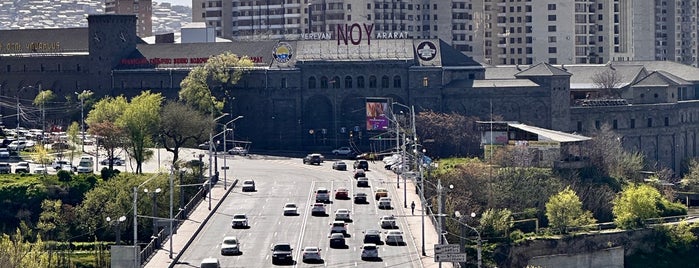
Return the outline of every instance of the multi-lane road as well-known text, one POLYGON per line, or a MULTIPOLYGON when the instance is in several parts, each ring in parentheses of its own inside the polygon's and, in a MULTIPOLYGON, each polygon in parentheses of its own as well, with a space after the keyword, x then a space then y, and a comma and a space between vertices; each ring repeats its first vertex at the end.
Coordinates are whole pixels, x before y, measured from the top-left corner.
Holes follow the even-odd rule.
MULTIPOLYGON (((257 187, 256 192, 242 192, 239 185, 234 188, 191 244, 182 254, 177 267, 187 267, 198 266, 201 260, 208 257, 218 258, 222 267, 272 267, 272 252, 270 248, 274 243, 283 242, 290 243, 293 248, 293 266, 306 267, 421 267, 416 244, 404 233, 405 245, 379 245, 379 259, 367 261, 361 259, 361 247, 363 243, 363 231, 369 229, 382 230, 382 242, 387 230, 379 228, 379 218, 384 215, 397 215, 399 230, 406 231, 406 223, 396 209, 379 209, 373 197, 374 190, 379 187, 389 189, 389 195, 395 197, 397 193, 390 173, 380 170, 382 165, 370 165, 370 171, 366 173, 370 181, 370 187, 357 187, 351 170, 352 162, 347 160, 350 171, 338 171, 331 169, 332 161, 327 160, 319 166, 302 164, 302 159, 296 158, 255 156, 251 158, 237 157, 228 160, 228 179, 234 177, 239 180, 254 179, 257 187), (348 247, 338 249, 329 247, 330 224, 334 219, 334 212, 340 208, 350 209, 352 221, 347 224, 348 235, 346 239, 348 247), (331 190, 331 202, 326 205, 327 216, 311 216, 311 207, 315 201, 315 190, 320 187, 331 190), (356 204, 351 200, 335 200, 333 191, 340 187, 344 187, 350 190, 350 196, 357 192, 365 192, 369 197, 369 204, 356 204), (236 236, 240 240, 242 255, 220 255, 221 241, 224 236, 236 236), (301 261, 301 250, 307 246, 316 246, 321 248, 322 263, 305 263, 301 261), (232 229, 231 224, 232 214, 244 213, 249 217, 250 229, 232 229), (284 203, 296 203, 299 207, 298 216, 283 216, 284 203)), ((400 205, 394 198, 392 206, 400 205)))

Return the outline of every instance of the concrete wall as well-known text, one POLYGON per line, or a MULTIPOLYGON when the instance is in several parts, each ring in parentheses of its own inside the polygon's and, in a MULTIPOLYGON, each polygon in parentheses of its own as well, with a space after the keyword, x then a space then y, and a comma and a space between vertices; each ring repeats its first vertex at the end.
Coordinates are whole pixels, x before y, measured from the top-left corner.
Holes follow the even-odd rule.
POLYGON ((594 268, 624 268, 624 247, 616 247, 587 253, 575 254, 565 254, 541 256, 534 257, 529 261, 528 266, 545 268, 564 267, 570 267, 583 268, 587 267, 594 268))

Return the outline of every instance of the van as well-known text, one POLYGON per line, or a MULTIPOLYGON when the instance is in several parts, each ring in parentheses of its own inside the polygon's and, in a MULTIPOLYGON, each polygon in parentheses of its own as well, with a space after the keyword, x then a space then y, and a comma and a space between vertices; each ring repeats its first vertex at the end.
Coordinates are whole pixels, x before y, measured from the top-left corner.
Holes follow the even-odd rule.
POLYGON ((200 266, 202 268, 220 268, 220 264, 217 258, 205 258, 205 259, 201 261, 200 266))

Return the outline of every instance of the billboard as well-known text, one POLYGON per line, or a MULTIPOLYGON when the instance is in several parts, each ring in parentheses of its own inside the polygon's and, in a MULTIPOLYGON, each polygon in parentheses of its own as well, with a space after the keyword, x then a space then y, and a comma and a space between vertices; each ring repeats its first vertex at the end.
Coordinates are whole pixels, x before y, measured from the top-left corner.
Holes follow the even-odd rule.
POLYGON ((390 100, 386 98, 366 98, 366 129, 369 131, 386 130, 389 126, 389 121, 388 117, 389 111, 389 106, 390 100))

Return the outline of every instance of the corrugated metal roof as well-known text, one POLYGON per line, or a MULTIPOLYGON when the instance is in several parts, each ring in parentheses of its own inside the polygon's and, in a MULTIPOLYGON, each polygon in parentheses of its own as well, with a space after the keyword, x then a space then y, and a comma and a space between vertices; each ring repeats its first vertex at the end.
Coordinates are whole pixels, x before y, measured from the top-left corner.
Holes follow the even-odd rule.
POLYGON ((508 126, 539 135, 539 141, 545 141, 547 140, 564 143, 569 142, 578 142, 590 140, 592 139, 589 137, 573 134, 558 131, 531 126, 523 124, 515 123, 508 123, 508 126))

